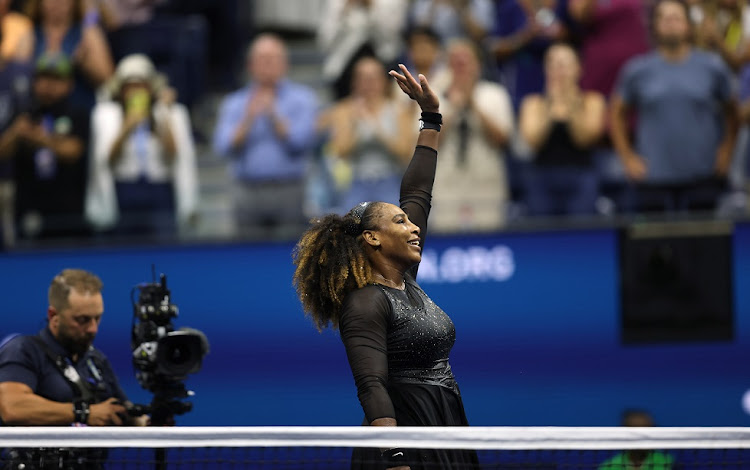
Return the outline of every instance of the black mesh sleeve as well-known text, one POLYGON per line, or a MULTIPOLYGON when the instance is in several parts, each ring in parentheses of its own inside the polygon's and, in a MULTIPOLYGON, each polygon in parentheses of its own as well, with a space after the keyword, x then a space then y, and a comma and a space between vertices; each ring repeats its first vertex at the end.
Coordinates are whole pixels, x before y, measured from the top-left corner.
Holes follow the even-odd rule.
MULTIPOLYGON (((431 198, 437 162, 437 150, 424 146, 418 146, 402 179, 400 191, 400 205, 411 221, 420 227, 420 245, 424 249, 427 232, 427 222, 431 206, 431 198)), ((408 271, 414 279, 416 279, 418 266, 416 265, 408 271)))
POLYGON ((368 422, 384 417, 395 418, 395 412, 386 387, 388 376, 387 345, 387 331, 391 310, 390 303, 382 291, 377 286, 367 286, 349 294, 344 303, 339 325, 339 329, 357 389, 358 397, 368 422))

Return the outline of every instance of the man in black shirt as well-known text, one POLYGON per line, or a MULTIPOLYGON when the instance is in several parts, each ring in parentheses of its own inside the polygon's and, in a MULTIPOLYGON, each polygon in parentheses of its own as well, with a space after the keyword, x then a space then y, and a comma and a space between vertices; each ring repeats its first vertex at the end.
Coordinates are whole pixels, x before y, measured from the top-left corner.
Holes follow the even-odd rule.
MULTIPOLYGON (((97 276, 89 272, 76 269, 66 269, 53 278, 49 290, 48 325, 37 336, 17 336, 0 345, 0 424, 26 426, 88 425, 95 426, 144 425, 146 418, 130 418, 126 411, 127 398, 105 355, 92 346, 104 310, 101 292, 102 284, 97 276)), ((99 460, 104 456, 87 451, 82 454, 99 460)))
POLYGON ((17 114, 9 128, 0 135, 0 158, 12 159, 16 186, 15 210, 19 235, 26 238, 85 235, 87 231, 83 216, 84 199, 87 174, 86 142, 88 141, 89 123, 89 111, 72 108, 67 100, 74 86, 72 62, 62 54, 44 55, 36 62, 32 84, 32 95, 30 108, 17 114))
POLYGON ((97 276, 89 272, 76 269, 65 269, 53 279, 49 289, 48 325, 36 336, 15 337, 0 347, 0 418, 5 425, 67 425, 75 423, 93 425, 123 425, 127 420, 124 405, 127 399, 105 355, 92 346, 104 310, 101 292, 102 284, 97 276), (71 376, 80 380, 83 392, 77 390, 71 383, 71 376), (88 404, 73 403, 85 393, 89 393, 88 404), (62 361, 65 375, 57 363, 62 361))

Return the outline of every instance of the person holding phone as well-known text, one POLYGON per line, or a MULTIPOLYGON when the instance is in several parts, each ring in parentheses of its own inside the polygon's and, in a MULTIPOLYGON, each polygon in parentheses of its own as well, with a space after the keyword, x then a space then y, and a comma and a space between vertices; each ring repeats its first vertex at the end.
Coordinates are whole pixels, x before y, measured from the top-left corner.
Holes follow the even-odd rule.
POLYGON ((87 205, 88 218, 99 228, 114 228, 117 234, 173 235, 179 223, 191 223, 195 217, 197 202, 197 175, 194 146, 189 115, 185 107, 175 101, 175 93, 145 54, 135 54, 125 57, 118 65, 114 79, 109 86, 114 100, 97 104, 92 116, 92 143, 93 155, 87 205))

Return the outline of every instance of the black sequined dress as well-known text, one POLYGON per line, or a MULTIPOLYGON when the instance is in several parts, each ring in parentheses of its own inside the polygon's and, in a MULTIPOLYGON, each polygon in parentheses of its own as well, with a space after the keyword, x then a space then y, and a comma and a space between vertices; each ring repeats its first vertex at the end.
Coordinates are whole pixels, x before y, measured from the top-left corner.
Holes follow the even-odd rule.
MULTIPOLYGON (((464 426, 468 425, 458 387, 448 361, 450 351, 455 341, 455 330, 452 321, 424 292, 415 281, 418 265, 406 272, 404 290, 378 285, 370 285, 349 294, 345 300, 339 326, 367 424, 378 418, 395 418, 399 426, 464 426)), ((401 206, 411 221, 420 227, 420 242, 424 246, 437 153, 432 149, 418 146, 403 179, 401 189, 401 206)), ((426 469, 478 469, 476 453, 468 451, 423 449, 409 449, 407 453, 412 470, 426 469)), ((354 449, 352 469, 384 469, 378 449, 354 449)))

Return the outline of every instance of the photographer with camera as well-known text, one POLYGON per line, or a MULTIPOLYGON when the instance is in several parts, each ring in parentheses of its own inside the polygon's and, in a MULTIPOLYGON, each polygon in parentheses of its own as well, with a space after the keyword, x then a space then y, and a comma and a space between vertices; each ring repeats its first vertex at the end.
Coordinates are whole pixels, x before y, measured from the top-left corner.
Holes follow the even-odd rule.
POLYGON ((28 426, 80 425, 101 426, 146 425, 146 417, 133 418, 129 416, 126 407, 129 403, 105 355, 92 346, 104 311, 102 295, 102 282, 95 274, 79 269, 66 269, 53 278, 49 289, 48 325, 35 336, 16 336, 0 346, 0 418, 2 424, 28 426))

